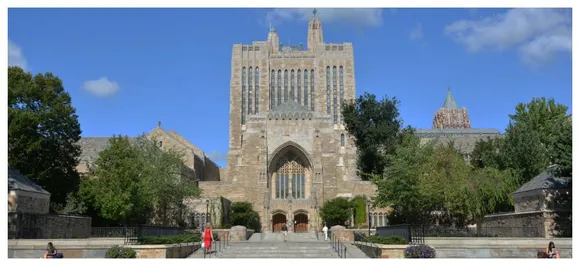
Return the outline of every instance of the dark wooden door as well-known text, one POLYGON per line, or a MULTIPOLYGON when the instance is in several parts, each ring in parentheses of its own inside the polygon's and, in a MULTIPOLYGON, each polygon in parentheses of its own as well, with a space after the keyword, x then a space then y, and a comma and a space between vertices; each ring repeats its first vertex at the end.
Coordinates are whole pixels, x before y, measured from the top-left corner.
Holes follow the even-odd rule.
POLYGON ((298 213, 300 214, 296 214, 294 218, 295 222, 294 232, 307 232, 308 230, 308 217, 307 215, 303 213, 298 213))
POLYGON ((272 223, 273 229, 272 227, 273 232, 280 232, 283 225, 286 221, 286 216, 283 214, 274 214, 272 218, 272 223))

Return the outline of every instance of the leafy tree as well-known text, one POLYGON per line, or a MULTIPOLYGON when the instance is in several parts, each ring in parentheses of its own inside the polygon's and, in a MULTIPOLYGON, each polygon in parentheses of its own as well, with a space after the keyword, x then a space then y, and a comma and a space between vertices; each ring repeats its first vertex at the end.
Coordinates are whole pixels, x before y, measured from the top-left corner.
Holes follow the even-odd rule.
POLYGON ((145 167, 141 171, 143 185, 148 188, 151 195, 151 199, 154 209, 154 217, 158 219, 162 225, 166 225, 170 223, 170 218, 176 218, 178 222, 184 222, 184 216, 185 206, 183 202, 185 198, 199 196, 200 192, 193 179, 184 174, 189 172, 183 164, 181 153, 173 149, 163 150, 158 146, 156 140, 149 140, 143 136, 138 139, 136 148, 138 149, 142 163, 145 167))
POLYGON ((491 167, 484 168, 476 168, 472 173, 468 185, 468 192, 469 199, 467 203, 470 215, 469 219, 477 223, 483 220, 484 216, 492 213, 513 211, 513 198, 511 195, 518 187, 517 178, 516 174, 510 169, 502 171, 491 167))
POLYGON ((396 98, 377 100, 374 94, 365 93, 352 102, 346 103, 342 110, 345 126, 350 135, 354 137, 358 155, 357 164, 361 174, 361 178, 365 180, 369 179, 368 174, 382 174, 385 168, 389 166, 388 158, 382 155, 393 153, 402 124, 398 108, 399 102, 396 98))
POLYGON ((68 214, 81 215, 86 213, 87 209, 87 207, 80 197, 73 193, 69 193, 67 197, 66 205, 62 211, 63 214, 68 214))
POLYGON ((260 231, 261 227, 259 214, 253 210, 252 204, 248 202, 235 202, 231 204, 230 208, 229 223, 233 225, 241 225, 246 227, 252 229, 256 230, 256 232, 260 231))
POLYGON ((505 156, 507 168, 511 168, 518 171, 519 179, 519 183, 522 184, 530 180, 543 171, 551 164, 559 163, 565 165, 557 169, 563 169, 571 173, 571 146, 571 123, 569 115, 567 113, 568 107, 562 104, 556 103, 554 99, 543 98, 534 98, 530 103, 521 103, 517 105, 515 114, 510 114, 510 123, 506 131, 504 149, 501 149, 505 156))
POLYGON ((81 131, 75 109, 72 105, 70 95, 65 91, 62 80, 50 73, 33 75, 25 72, 20 67, 8 67, 8 164, 17 169, 23 174, 37 183, 51 193, 51 201, 55 203, 52 207, 65 204, 68 193, 75 192, 81 179, 76 170, 77 158, 80 154, 80 147, 76 144, 80 138, 81 131))
POLYGON ((463 157, 454 147, 452 142, 445 145, 440 145, 436 146, 432 155, 428 157, 426 164, 427 169, 426 174, 421 176, 420 192, 431 202, 427 205, 435 209, 445 213, 441 218, 447 222, 463 225, 470 215, 468 207, 469 201, 472 200, 469 189, 469 182, 471 174, 471 168, 463 158, 463 157))
POLYGON ((319 212, 322 219, 326 224, 329 227, 336 225, 340 225, 344 226, 345 222, 350 219, 353 212, 354 204, 346 198, 338 197, 333 199, 326 201, 320 209, 319 212))
POLYGON ((102 217, 109 219, 118 221, 124 224, 133 223, 141 223, 145 220, 147 215, 152 208, 153 194, 150 187, 144 184, 144 169, 148 169, 137 147, 131 143, 128 137, 124 136, 113 136, 109 141, 110 146, 99 153, 99 156, 95 162, 94 178, 86 179, 90 183, 80 187, 87 190, 79 192, 86 198, 88 197, 95 207, 99 209, 102 217))
POLYGON ((478 140, 475 144, 471 156, 470 162, 473 167, 478 168, 493 167, 499 169, 506 169, 502 159, 501 148, 502 143, 504 139, 500 137, 501 138, 490 138, 478 140))
POLYGON ((384 175, 376 176, 373 180, 377 187, 377 195, 375 199, 375 204, 381 207, 388 206, 392 207, 393 211, 388 219, 393 223, 418 223, 426 219, 430 212, 430 207, 426 197, 421 192, 421 176, 429 172, 428 171, 426 162, 433 152, 433 142, 426 145, 421 145, 420 139, 412 131, 402 135, 401 142, 397 145, 393 154, 387 155, 391 165, 386 169, 384 175))

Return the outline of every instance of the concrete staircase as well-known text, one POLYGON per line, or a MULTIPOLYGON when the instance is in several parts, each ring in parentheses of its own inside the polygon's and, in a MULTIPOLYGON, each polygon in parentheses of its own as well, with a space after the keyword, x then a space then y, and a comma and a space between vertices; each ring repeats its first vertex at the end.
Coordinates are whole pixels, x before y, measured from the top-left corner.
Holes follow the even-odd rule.
MULTIPOLYGON (((270 233, 256 233, 252 235, 248 241, 236 242, 230 242, 228 246, 216 253, 206 256, 206 258, 339 258, 337 252, 333 249, 331 241, 325 241, 324 237, 321 233, 317 234, 313 232, 303 233, 289 233, 286 242, 283 233, 270 233)), ((347 248, 346 258, 369 258, 355 246, 350 244, 346 244, 347 248)), ((197 251, 188 258, 203 258, 203 251, 197 251)))

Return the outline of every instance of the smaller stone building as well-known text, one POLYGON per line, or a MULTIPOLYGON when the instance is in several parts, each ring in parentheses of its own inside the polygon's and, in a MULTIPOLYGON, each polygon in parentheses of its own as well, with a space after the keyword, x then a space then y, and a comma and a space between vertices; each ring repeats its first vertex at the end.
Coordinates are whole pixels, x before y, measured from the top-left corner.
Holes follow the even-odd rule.
POLYGON ((540 174, 514 192, 515 210, 513 213, 496 214, 486 216, 482 227, 493 228, 497 228, 504 231, 507 227, 519 232, 512 232, 529 237, 571 237, 572 225, 572 189, 570 181, 566 178, 557 177, 548 171, 545 171, 540 174))
POLYGON ((26 177, 13 167, 8 167, 8 212, 17 212, 37 214, 45 214, 49 212, 50 200, 51 194, 33 181, 26 177))

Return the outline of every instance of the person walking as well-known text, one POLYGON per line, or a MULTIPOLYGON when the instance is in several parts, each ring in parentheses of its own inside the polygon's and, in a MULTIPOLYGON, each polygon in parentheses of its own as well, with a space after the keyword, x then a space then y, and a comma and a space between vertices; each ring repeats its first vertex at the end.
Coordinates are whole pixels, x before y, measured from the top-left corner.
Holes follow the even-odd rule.
POLYGON ((288 228, 286 223, 283 224, 281 229, 284 236, 284 243, 287 243, 288 237, 288 228))
POLYGON ((211 245, 214 240, 211 225, 210 223, 207 223, 204 230, 203 234, 203 238, 204 250, 205 254, 208 254, 211 249, 211 245))
POLYGON ((324 236, 325 237, 325 241, 328 241, 328 227, 325 225, 327 224, 325 224, 322 230, 323 230, 324 236))

